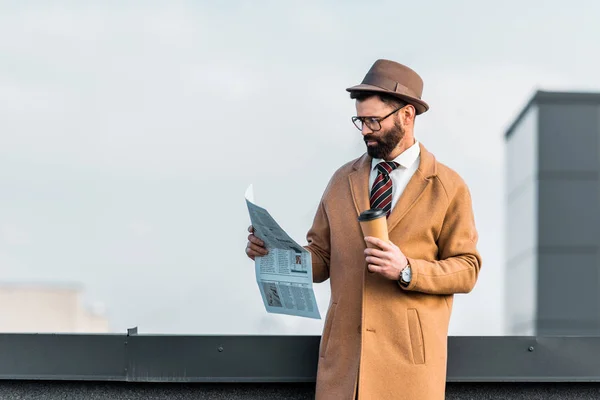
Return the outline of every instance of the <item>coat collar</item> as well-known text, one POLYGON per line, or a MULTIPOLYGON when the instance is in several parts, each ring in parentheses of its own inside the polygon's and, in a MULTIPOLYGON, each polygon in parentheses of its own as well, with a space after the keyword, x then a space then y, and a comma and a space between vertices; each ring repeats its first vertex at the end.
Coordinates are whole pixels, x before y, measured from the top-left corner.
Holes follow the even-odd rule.
MULTIPOLYGON (((419 142, 420 152, 420 159, 419 166, 415 173, 408 183, 405 189, 397 203, 391 212, 387 222, 388 226, 388 231, 391 231, 414 205, 430 182, 432 177, 437 174, 436 161, 434 155, 426 150, 422 143, 419 142)), ((366 153, 354 162, 353 166, 353 170, 349 175, 349 179, 351 191, 355 207, 358 215, 364 211, 370 209, 369 194, 369 176, 372 158, 366 153)))

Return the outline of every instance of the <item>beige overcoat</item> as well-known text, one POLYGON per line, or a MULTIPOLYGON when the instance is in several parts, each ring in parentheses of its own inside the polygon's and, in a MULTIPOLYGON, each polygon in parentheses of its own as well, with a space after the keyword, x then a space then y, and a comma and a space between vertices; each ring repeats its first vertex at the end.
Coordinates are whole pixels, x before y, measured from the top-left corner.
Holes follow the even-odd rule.
POLYGON ((330 279, 331 296, 320 344, 316 391, 316 400, 353 400, 357 389, 359 400, 413 399, 418 400, 441 400, 445 395, 448 327, 455 293, 466 293, 472 290, 477 280, 482 260, 476 247, 478 239, 469 189, 457 173, 440 162, 420 143, 421 157, 418 169, 410 181, 388 219, 389 237, 408 258, 412 271, 411 284, 405 288, 398 283, 367 271, 364 252, 365 244, 357 217, 363 211, 370 208, 368 186, 371 158, 366 154, 338 169, 325 189, 307 238, 313 261, 313 278, 316 283, 330 279))

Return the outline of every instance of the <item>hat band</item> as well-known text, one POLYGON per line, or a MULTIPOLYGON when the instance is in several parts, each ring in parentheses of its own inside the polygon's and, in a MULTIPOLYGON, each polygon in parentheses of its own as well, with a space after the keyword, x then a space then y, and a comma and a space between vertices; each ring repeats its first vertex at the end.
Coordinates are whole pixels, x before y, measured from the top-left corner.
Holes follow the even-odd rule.
POLYGON ((420 98, 414 92, 407 87, 398 82, 375 73, 367 73, 363 79, 362 84, 367 84, 379 87, 386 90, 415 98, 420 98))

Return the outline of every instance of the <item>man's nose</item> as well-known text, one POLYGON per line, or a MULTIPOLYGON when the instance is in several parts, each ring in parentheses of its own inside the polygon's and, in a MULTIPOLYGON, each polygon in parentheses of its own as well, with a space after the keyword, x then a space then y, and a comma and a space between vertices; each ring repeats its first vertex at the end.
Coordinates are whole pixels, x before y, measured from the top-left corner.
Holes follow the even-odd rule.
POLYGON ((366 124, 363 124, 361 132, 363 136, 374 133, 374 131, 369 128, 366 124))

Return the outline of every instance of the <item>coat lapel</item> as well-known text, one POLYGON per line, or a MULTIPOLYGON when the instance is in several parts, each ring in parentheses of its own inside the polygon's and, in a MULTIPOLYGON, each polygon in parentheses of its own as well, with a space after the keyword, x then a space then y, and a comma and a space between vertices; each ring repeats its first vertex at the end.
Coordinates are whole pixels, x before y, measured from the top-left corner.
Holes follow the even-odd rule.
POLYGON ((388 231, 392 231, 396 226, 417 202, 431 181, 431 177, 435 175, 436 171, 435 164, 435 159, 433 155, 425 149, 425 148, 420 142, 420 161, 419 166, 415 173, 410 180, 395 206, 392 210, 387 221, 388 227, 388 231))
POLYGON ((354 165, 354 171, 349 174, 349 181, 354 204, 358 215, 364 211, 370 209, 369 177, 371 165, 371 159, 366 152, 362 157, 357 160, 354 165))

